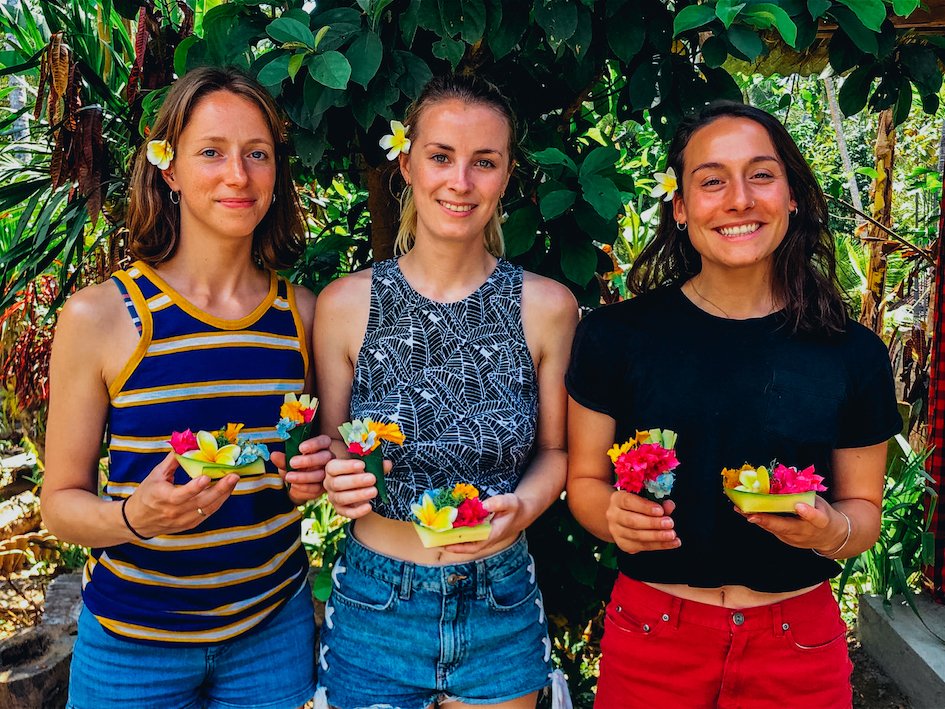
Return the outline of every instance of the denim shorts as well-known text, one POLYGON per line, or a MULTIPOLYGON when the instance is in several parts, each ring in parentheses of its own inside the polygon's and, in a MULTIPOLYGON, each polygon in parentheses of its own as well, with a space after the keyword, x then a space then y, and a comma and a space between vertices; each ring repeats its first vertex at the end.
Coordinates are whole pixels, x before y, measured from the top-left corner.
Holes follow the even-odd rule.
POLYGON ((87 608, 83 608, 78 623, 78 633, 71 666, 68 709, 295 709, 313 698, 314 692, 314 629, 313 605, 308 586, 304 585, 264 627, 220 644, 204 647, 185 646, 169 647, 141 644, 109 635, 87 608))
POLYGON ((410 563, 375 553, 349 535, 345 551, 334 566, 332 590, 321 635, 318 670, 320 691, 327 691, 327 702, 334 708, 424 709, 435 701, 458 700, 468 704, 493 704, 533 693, 551 684, 550 640, 534 565, 523 535, 511 546, 491 556, 464 563, 435 566, 410 563))

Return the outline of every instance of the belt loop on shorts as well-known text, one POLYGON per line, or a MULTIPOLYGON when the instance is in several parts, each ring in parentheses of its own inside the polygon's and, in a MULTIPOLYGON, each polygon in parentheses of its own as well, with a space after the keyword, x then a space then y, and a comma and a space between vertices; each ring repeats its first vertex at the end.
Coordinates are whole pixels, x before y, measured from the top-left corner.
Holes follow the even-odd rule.
POLYGON ((402 600, 409 600, 411 593, 412 580, 414 565, 408 562, 403 562, 401 579, 399 597, 402 600))
POLYGON ((782 603, 775 603, 770 605, 772 626, 775 637, 783 636, 785 632, 789 629, 789 625, 783 621, 782 607, 782 603))
POLYGON ((482 560, 475 560, 476 576, 476 597, 478 600, 482 600, 486 598, 488 584, 486 563, 482 560))
POLYGON ((678 629, 680 621, 682 606, 684 602, 682 598, 675 596, 671 596, 670 613, 670 617, 668 621, 673 629, 678 629))

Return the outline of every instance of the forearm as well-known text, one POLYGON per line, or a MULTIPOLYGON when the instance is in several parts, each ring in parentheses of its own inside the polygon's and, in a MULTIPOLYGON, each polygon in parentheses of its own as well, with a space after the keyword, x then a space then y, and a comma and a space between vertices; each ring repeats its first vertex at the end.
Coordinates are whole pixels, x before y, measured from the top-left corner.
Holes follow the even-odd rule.
POLYGON ((577 521, 588 531, 596 537, 606 542, 613 542, 614 538, 610 531, 606 512, 610 504, 610 499, 614 492, 613 486, 605 481, 594 478, 577 478, 568 482, 567 499, 570 510, 577 521))
POLYGON ((520 519, 523 530, 531 525, 560 495, 564 487, 567 468, 567 452, 560 449, 543 449, 534 457, 516 488, 515 493, 522 503, 520 519))
POLYGON ((75 489, 43 491, 41 508, 43 520, 47 528, 60 540, 89 547, 109 547, 128 542, 135 541, 135 537, 123 520, 121 512, 121 502, 101 499, 87 490, 75 489))
POLYGON ((856 556, 874 545, 880 535, 881 512, 873 502, 861 499, 847 499, 834 502, 832 506, 837 515, 830 525, 833 535, 830 546, 814 549, 823 556, 840 560, 856 556), (849 519, 849 538, 847 538, 848 529, 845 517, 849 519))

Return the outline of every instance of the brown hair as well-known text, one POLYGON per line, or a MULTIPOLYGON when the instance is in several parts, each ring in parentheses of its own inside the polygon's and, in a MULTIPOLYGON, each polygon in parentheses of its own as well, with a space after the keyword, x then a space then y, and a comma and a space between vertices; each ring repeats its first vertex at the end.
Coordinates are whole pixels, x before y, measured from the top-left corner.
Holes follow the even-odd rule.
MULTIPOLYGON (((518 138, 518 126, 516 118, 507 99, 494 84, 474 75, 458 75, 452 74, 432 78, 425 86, 418 98, 410 105, 403 121, 404 125, 412 127, 414 137, 422 111, 430 106, 442 101, 457 99, 467 104, 482 105, 495 110, 506 119, 509 129, 509 143, 508 150, 510 171, 514 163, 513 157, 518 138)), ((408 185, 400 199, 401 213, 400 224, 394 247, 395 253, 405 253, 413 247, 416 235, 417 213, 411 189, 408 185)), ((504 244, 501 225, 501 202, 496 212, 492 215, 484 230, 484 244, 488 252, 494 256, 501 257, 504 253, 504 244)))
MULTIPOLYGON (((286 268, 294 264, 304 249, 304 224, 299 197, 291 177, 285 128, 277 106, 266 89, 251 78, 234 68, 201 67, 192 70, 174 82, 167 94, 148 136, 149 140, 165 140, 172 146, 176 145, 189 119, 199 102, 212 93, 224 91, 246 99, 258 107, 272 135, 275 146, 276 176, 274 190, 274 202, 254 231, 252 248, 253 258, 263 266, 272 269, 286 268)), ((126 220, 129 250, 134 257, 152 265, 163 263, 175 253, 180 239, 180 215, 178 207, 170 200, 170 193, 159 169, 146 160, 146 144, 142 144, 135 157, 131 178, 129 204, 126 220)))
MULTIPOLYGON (((775 251, 772 273, 774 295, 782 304, 790 327, 795 331, 836 333, 845 330, 846 310, 837 281, 834 239, 828 227, 828 209, 824 194, 812 171, 790 134, 777 119, 764 111, 748 105, 720 100, 711 104, 697 114, 685 118, 678 127, 669 147, 666 164, 679 176, 678 195, 683 196, 682 180, 684 151, 694 133, 699 129, 722 117, 744 118, 753 121, 765 128, 784 166, 792 195, 798 206, 796 214, 792 214, 786 235, 775 251)), ((627 284, 631 292, 638 294, 666 285, 681 285, 701 271, 701 258, 690 241, 688 230, 678 230, 675 224, 672 201, 664 201, 660 208, 660 220, 654 237, 633 264, 627 277, 627 284)))

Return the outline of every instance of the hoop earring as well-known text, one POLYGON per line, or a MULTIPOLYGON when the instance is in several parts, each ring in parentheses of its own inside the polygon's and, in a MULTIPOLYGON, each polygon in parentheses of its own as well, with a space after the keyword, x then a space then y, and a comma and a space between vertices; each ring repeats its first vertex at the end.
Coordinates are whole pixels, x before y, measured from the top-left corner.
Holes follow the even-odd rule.
POLYGON ((180 202, 181 196, 180 198, 180 193, 172 190, 170 190, 169 199, 172 204, 178 205, 180 202))
POLYGON ((682 232, 686 231, 687 229, 687 223, 685 222, 680 222, 676 221, 675 223, 677 231, 682 232))
POLYGON ((794 217, 796 217, 799 213, 799 208, 797 205, 793 210, 789 210, 789 216, 794 217))

